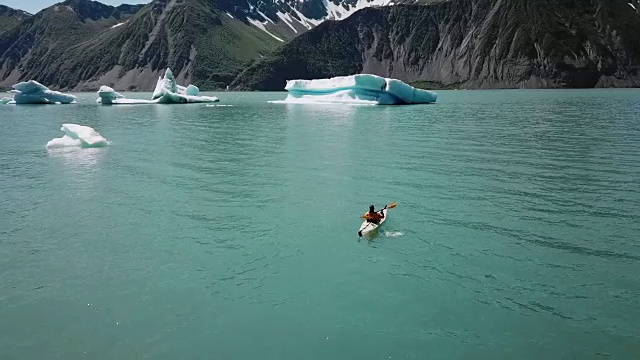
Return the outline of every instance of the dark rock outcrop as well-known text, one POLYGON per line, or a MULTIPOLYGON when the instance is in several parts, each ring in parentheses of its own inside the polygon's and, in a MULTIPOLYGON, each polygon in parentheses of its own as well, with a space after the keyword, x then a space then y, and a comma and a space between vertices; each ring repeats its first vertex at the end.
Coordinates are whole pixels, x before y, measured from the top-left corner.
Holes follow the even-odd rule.
POLYGON ((309 79, 361 73, 369 73, 396 78, 409 82, 423 82, 463 88, 551 88, 640 87, 640 19, 638 11, 625 0, 452 0, 427 6, 409 5, 365 9, 340 22, 326 22, 289 42, 269 56, 248 68, 235 79, 231 86, 235 89, 282 90, 287 79, 302 78, 309 79))

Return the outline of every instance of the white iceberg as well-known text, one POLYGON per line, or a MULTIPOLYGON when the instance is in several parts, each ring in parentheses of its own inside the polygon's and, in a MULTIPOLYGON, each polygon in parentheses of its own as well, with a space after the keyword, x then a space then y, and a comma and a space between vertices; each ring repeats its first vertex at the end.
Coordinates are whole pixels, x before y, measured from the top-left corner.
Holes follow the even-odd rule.
POLYGON ((374 75, 363 74, 357 75, 311 80, 288 80, 285 88, 289 93, 284 103, 340 103, 386 105, 419 104, 436 102, 438 95, 434 92, 415 88, 399 80, 386 78, 374 75))
POLYGON ((156 87, 153 94, 152 99, 161 103, 196 103, 217 102, 220 100, 215 97, 199 96, 199 88, 193 85, 189 85, 188 87, 177 85, 173 74, 171 70, 167 69, 164 76, 158 80, 156 87))
MULTIPOLYGON (((33 80, 16 84, 12 86, 14 90, 10 91, 14 94, 13 100, 6 103, 17 104, 67 104, 74 103, 76 99, 75 96, 56 91, 52 91, 45 86, 33 80)), ((6 98, 1 101, 4 103, 6 98)))
POLYGON ((1 98, 0 99, 0 104, 7 104, 13 101, 13 99, 8 97, 3 97, 1 98))
POLYGON ((178 85, 170 69, 166 69, 164 77, 160 77, 158 81, 152 96, 152 100, 136 99, 128 99, 107 86, 103 86, 99 89, 97 102, 106 105, 129 104, 164 104, 187 103, 206 103, 219 102, 218 97, 204 96, 200 96, 198 87, 191 85, 186 87, 178 85))
POLYGON ((131 99, 127 99, 122 95, 114 90, 113 88, 106 86, 101 86, 97 93, 99 97, 96 102, 106 105, 119 104, 129 104, 150 103, 154 102, 147 100, 131 99))
POLYGON ((50 150, 53 149, 60 148, 77 147, 88 148, 103 147, 109 144, 107 140, 103 137, 91 127, 74 124, 63 124, 61 130, 66 134, 62 137, 53 139, 46 144, 46 148, 50 150))

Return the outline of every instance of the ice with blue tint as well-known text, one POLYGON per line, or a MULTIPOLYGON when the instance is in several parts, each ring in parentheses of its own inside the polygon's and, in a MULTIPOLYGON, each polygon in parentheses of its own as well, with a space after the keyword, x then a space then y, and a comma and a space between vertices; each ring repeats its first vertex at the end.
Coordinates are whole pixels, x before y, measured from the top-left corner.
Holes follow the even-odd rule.
POLYGON ((128 99, 107 86, 103 86, 99 89, 97 102, 106 105, 131 104, 167 104, 190 103, 206 103, 219 102, 218 97, 206 96, 200 96, 198 86, 190 85, 186 87, 178 85, 171 70, 167 69, 163 77, 159 78, 152 96, 152 100, 136 99, 128 99))
POLYGON ((62 137, 53 139, 46 144, 46 148, 49 150, 73 147, 87 148, 102 147, 108 145, 108 141, 92 128, 91 127, 74 124, 63 124, 61 130, 66 134, 62 137))
POLYGON ((106 105, 129 104, 154 104, 158 102, 152 100, 136 99, 128 99, 116 91, 112 88, 107 86, 101 86, 97 93, 99 97, 96 101, 100 104, 106 105))
POLYGON ((285 89, 289 92, 287 99, 283 102, 290 103, 340 103, 386 105, 419 104, 436 102, 438 95, 434 92, 415 88, 397 79, 391 79, 369 74, 360 74, 326 79, 304 80, 288 80, 285 89))
POLYGON ((152 97, 152 100, 160 103, 200 103, 217 102, 220 100, 216 97, 202 96, 199 95, 199 88, 193 85, 186 87, 178 85, 171 70, 167 69, 164 76, 158 80, 157 84, 152 97))
POLYGON ((67 104, 74 103, 76 99, 75 96, 57 91, 50 90, 50 89, 36 81, 30 79, 30 81, 18 83, 12 86, 13 99, 3 98, 0 103, 17 104, 67 104))

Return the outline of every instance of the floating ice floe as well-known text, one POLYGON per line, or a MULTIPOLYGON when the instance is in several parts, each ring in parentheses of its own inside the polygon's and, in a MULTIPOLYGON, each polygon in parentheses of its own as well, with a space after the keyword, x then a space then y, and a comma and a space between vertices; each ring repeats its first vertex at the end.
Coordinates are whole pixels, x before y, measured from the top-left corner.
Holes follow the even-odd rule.
POLYGON ((193 85, 190 85, 186 87, 178 85, 170 69, 166 69, 164 77, 160 77, 158 81, 152 96, 152 100, 136 99, 128 99, 111 88, 107 86, 103 86, 99 89, 97 102, 106 105, 129 104, 164 104, 187 103, 205 103, 220 102, 217 97, 199 95, 199 88, 193 85))
POLYGON ((12 86, 14 90, 10 90, 14 94, 13 99, 5 97, 0 100, 0 104, 66 104, 75 103, 76 98, 75 96, 56 91, 51 90, 45 86, 34 80, 27 81, 16 84, 12 86))
POLYGON ((420 104, 436 102, 438 95, 434 92, 415 88, 399 80, 380 77, 375 75, 362 74, 356 75, 313 80, 288 80, 285 88, 289 93, 283 103, 339 103, 385 105, 420 104))
POLYGON ((96 102, 106 105, 119 104, 152 104, 156 102, 150 100, 138 99, 128 99, 114 90, 113 88, 106 86, 101 86, 97 93, 99 97, 96 102))
POLYGON ((88 148, 103 147, 109 144, 107 140, 103 137, 91 127, 74 124, 63 124, 61 130, 66 134, 62 137, 53 139, 46 144, 47 150, 63 148, 74 147, 88 148))

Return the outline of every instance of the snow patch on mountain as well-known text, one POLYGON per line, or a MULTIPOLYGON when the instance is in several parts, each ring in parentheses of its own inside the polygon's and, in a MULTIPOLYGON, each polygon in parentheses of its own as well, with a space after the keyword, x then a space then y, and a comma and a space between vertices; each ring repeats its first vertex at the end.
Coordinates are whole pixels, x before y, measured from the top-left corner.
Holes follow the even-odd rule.
POLYGON ((267 30, 265 26, 267 24, 266 20, 264 23, 257 20, 251 18, 247 18, 247 19, 250 23, 266 33, 277 40, 281 42, 284 42, 284 40, 278 37, 267 30))
POLYGON ((369 7, 380 6, 384 6, 393 5, 393 0, 358 0, 356 4, 353 6, 342 4, 335 4, 329 0, 324 0, 325 6, 329 15, 329 19, 342 20, 348 17, 359 10, 369 7))
POLYGON ((293 20, 289 14, 278 11, 277 14, 278 17, 290 28, 291 28, 293 32, 297 34, 298 32, 292 24, 293 22, 293 20))
POLYGON ((125 24, 128 21, 124 21, 126 22, 123 22, 116 24, 112 26, 111 25, 111 29, 113 29, 121 26, 125 24))

